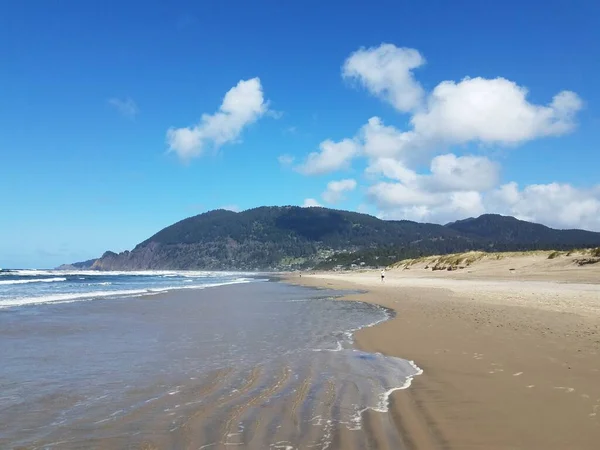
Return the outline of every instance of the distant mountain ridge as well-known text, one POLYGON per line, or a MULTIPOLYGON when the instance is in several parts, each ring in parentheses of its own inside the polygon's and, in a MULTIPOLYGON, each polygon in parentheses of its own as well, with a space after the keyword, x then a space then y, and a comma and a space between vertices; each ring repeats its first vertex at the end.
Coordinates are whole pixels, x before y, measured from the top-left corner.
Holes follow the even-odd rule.
POLYGON ((468 218, 450 223, 445 226, 463 234, 501 242, 505 244, 530 245, 540 244, 545 247, 556 245, 558 249, 574 246, 579 247, 588 245, 595 246, 600 233, 578 229, 558 230, 539 224, 517 219, 513 217, 494 214, 486 214, 476 218, 468 218))
POLYGON ((359 213, 318 207, 305 208, 289 206, 285 207, 261 207, 237 213, 224 210, 215 210, 185 219, 165 228, 136 246, 133 250, 120 253, 106 252, 99 259, 63 266, 101 270, 197 269, 216 270, 285 270, 297 268, 324 268, 356 264, 369 266, 389 264, 404 258, 476 250, 497 251, 551 249, 565 249, 600 246, 600 233, 581 230, 558 230, 506 216, 488 214, 443 225, 415 222, 406 220, 390 221, 359 213))
POLYGON ((58 267, 57 268, 57 269, 62 270, 81 270, 90 269, 94 264, 97 260, 98 259, 92 259, 80 262, 76 262, 68 264, 64 264, 58 267))

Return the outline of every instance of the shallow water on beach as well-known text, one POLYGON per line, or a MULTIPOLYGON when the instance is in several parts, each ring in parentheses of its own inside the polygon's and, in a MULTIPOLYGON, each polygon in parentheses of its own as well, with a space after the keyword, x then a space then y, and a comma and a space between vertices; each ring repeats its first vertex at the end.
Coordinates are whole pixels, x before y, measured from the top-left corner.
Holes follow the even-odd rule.
POLYGON ((401 448, 401 437, 387 416, 388 398, 391 391, 405 387, 419 370, 407 360, 358 351, 352 347, 352 332, 388 319, 391 312, 366 303, 331 301, 339 292, 312 289, 271 282, 258 282, 196 290, 182 290, 146 297, 105 299, 75 303, 30 305, 0 310, 0 448, 22 447, 52 449, 97 448, 281 448, 366 448, 374 425, 363 418, 376 412, 380 418, 379 428, 391 448, 401 448))

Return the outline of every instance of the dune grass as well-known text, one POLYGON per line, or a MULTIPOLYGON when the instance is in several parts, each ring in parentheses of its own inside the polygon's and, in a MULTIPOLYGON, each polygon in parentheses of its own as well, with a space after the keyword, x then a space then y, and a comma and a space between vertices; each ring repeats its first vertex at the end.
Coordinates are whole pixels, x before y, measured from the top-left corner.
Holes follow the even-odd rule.
POLYGON ((600 258, 600 247, 589 249, 578 249, 567 251, 544 251, 540 250, 513 252, 494 252, 474 251, 442 255, 436 255, 403 260, 397 262, 389 266, 390 269, 396 268, 405 270, 418 266, 424 266, 423 268, 429 270, 451 270, 464 269, 481 260, 501 260, 505 258, 535 256, 541 256, 551 260, 565 256, 569 257, 574 256, 588 256, 592 258, 600 258))

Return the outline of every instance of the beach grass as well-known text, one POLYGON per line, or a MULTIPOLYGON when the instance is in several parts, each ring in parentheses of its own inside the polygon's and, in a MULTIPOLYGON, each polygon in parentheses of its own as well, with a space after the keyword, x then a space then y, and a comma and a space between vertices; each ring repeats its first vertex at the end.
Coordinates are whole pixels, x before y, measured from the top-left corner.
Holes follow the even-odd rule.
POLYGON ((576 249, 568 251, 545 250, 500 252, 496 252, 474 251, 441 255, 426 256, 417 258, 405 259, 390 265, 388 269, 400 269, 405 270, 413 268, 421 268, 435 271, 440 270, 455 270, 467 268, 475 263, 486 260, 500 260, 508 258, 544 257, 550 260, 556 259, 564 256, 572 258, 574 264, 578 263, 577 257, 600 258, 600 247, 598 248, 576 249))

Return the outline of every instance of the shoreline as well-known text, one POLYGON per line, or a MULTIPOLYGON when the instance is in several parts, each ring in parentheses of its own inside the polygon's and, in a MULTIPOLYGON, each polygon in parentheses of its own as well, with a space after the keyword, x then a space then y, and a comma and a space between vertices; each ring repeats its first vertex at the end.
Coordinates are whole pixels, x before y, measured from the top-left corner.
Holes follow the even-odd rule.
POLYGON ((343 296, 339 299, 371 303, 395 311, 395 316, 389 320, 354 332, 355 346, 362 351, 399 357, 416 363, 424 372, 414 378, 409 389, 395 389, 389 396, 389 415, 403 436, 407 449, 468 448, 507 449, 595 449, 600 439, 600 311, 600 286, 593 284, 568 284, 569 279, 558 282, 519 281, 498 279, 462 280, 407 277, 398 270, 387 273, 385 284, 380 284, 377 272, 349 273, 319 273, 297 277, 290 275, 281 278, 283 282, 305 286, 362 292, 343 296))
MULTIPOLYGON (((48 373, 43 367, 35 373, 41 375, 29 401, 15 404, 14 414, 4 416, 8 433, 0 437, 4 445, 42 446, 67 448, 100 447, 108 450, 129 447, 153 449, 210 447, 222 450, 236 444, 240 448, 275 448, 285 442, 285 448, 402 449, 396 430, 379 411, 385 411, 390 387, 403 385, 414 372, 405 360, 355 353, 355 331, 387 321, 394 314, 389 308, 330 301, 344 292, 295 287, 279 282, 257 282, 244 285, 221 286, 217 289, 167 291, 150 298, 139 297, 117 302, 83 302, 60 312, 59 321, 51 330, 62 329, 65 342, 75 334, 83 352, 93 342, 100 342, 98 358, 78 357, 84 369, 90 363, 97 384, 88 388, 87 377, 44 388, 48 373), (71 414, 70 397, 76 407, 83 400, 86 407, 71 414), (112 367, 111 371, 97 372, 96 367, 112 367), (66 418, 56 427, 56 416, 66 418), (123 342, 134 343, 121 351, 123 342)), ((32 319, 22 331, 26 347, 33 330, 40 332, 36 321, 32 319)), ((54 357, 70 363, 73 350, 59 344, 65 351, 54 357)), ((54 346, 57 340, 47 340, 49 346, 54 346)), ((22 353, 17 348, 14 361, 22 353)))

